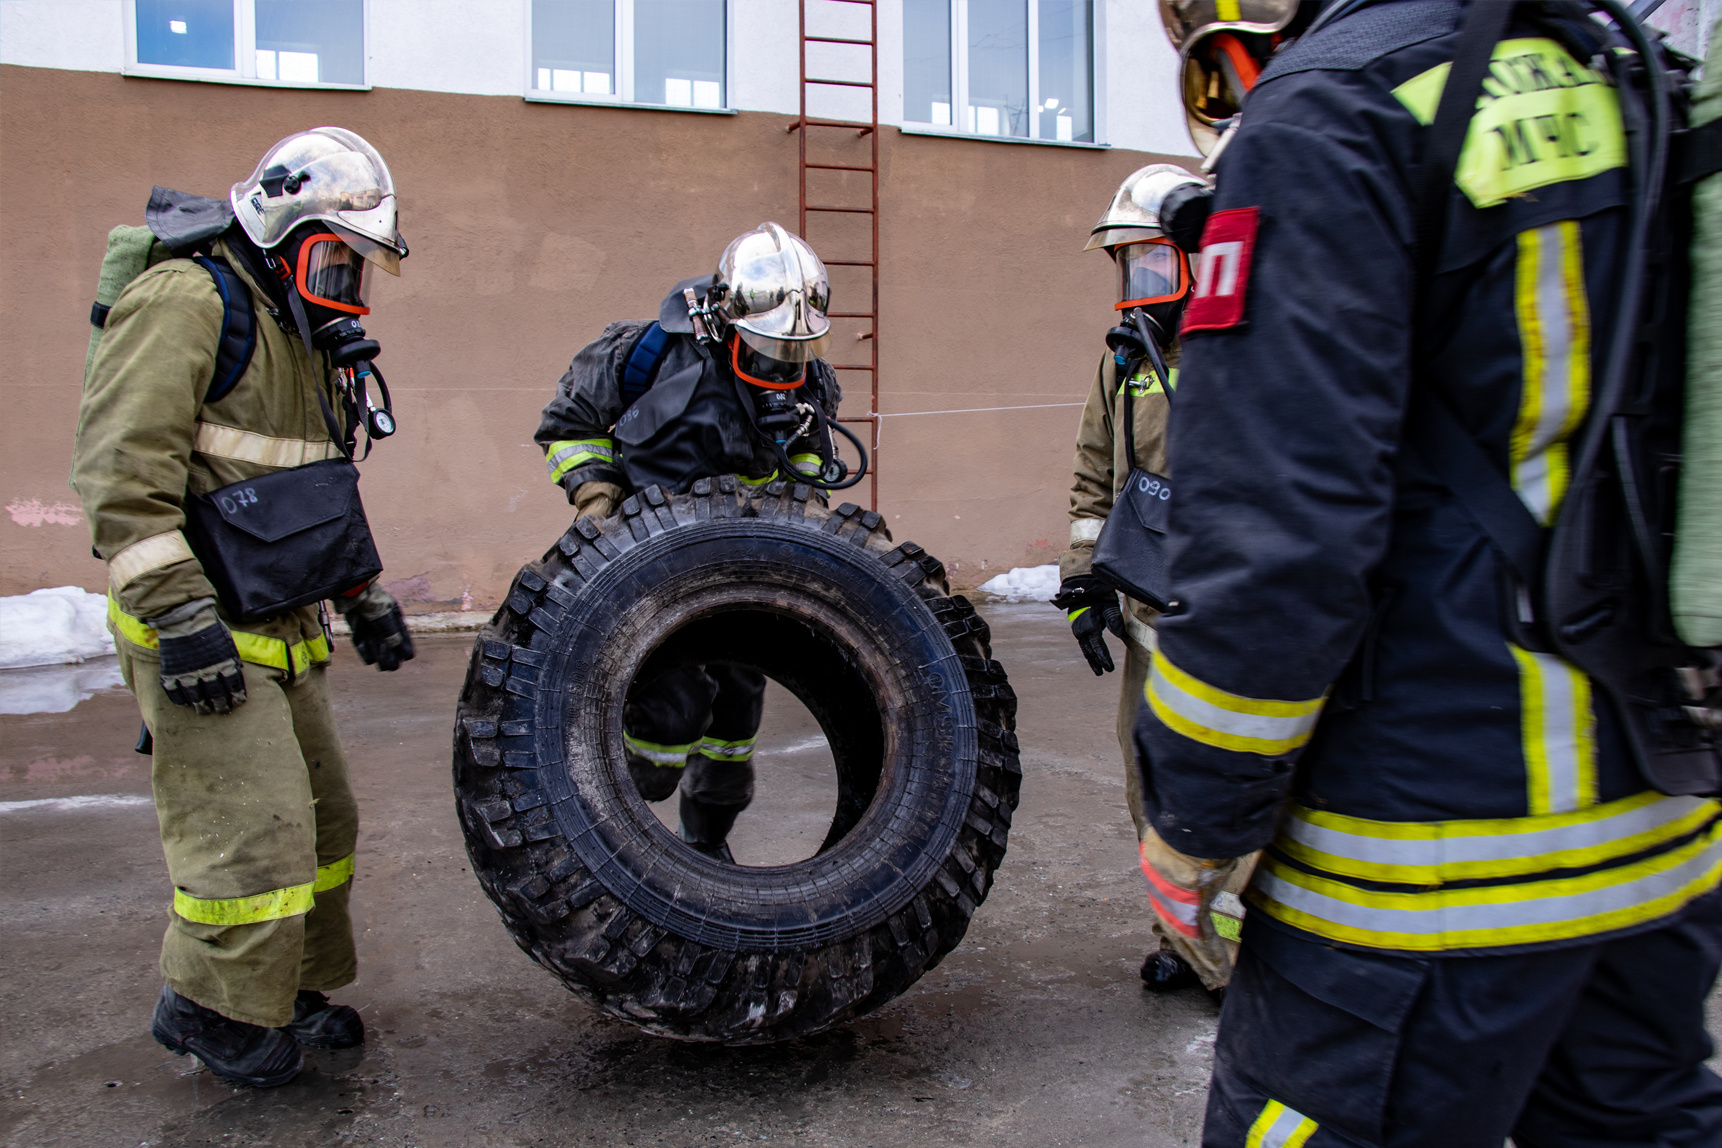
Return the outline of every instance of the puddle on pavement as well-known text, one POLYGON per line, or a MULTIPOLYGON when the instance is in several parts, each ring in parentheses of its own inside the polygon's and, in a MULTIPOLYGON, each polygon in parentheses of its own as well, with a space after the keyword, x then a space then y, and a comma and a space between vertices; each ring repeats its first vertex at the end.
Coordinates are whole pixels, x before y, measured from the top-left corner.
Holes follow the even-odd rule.
POLYGON ((116 657, 104 657, 78 664, 58 665, 0 670, 0 715, 56 714, 70 712, 81 703, 96 695, 125 689, 116 657))

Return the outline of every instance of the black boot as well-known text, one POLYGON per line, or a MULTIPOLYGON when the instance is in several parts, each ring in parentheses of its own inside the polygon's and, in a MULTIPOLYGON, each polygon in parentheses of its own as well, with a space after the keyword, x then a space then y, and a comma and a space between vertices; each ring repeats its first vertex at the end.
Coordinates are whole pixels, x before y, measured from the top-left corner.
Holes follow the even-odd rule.
POLYGON ((1198 983, 1199 979, 1189 964, 1175 952, 1166 948, 1160 948, 1148 953, 1140 971, 1141 978, 1148 989, 1157 992, 1167 992, 1176 991, 1198 983))
POLYGON ((322 1049, 341 1049, 355 1047, 364 1041, 364 1031, 362 1021, 357 1011, 346 1005, 332 1004, 324 993, 301 989, 296 995, 293 1021, 281 1029, 302 1045, 322 1049))
POLYGON ((745 805, 716 805, 690 798, 685 792, 680 795, 680 824, 678 832, 681 839, 697 851, 728 863, 735 863, 726 842, 727 836, 745 805))
POLYGON ((200 1005, 164 986, 153 1015, 152 1034, 159 1043, 177 1054, 193 1054, 218 1077, 230 1083, 258 1087, 273 1087, 289 1083, 302 1069, 302 1057, 298 1044, 284 1031, 233 1020, 200 1005))
POLYGON ((633 753, 627 753, 627 762, 631 777, 642 799, 649 803, 655 803, 666 799, 675 792, 682 778, 683 768, 659 765, 633 753))

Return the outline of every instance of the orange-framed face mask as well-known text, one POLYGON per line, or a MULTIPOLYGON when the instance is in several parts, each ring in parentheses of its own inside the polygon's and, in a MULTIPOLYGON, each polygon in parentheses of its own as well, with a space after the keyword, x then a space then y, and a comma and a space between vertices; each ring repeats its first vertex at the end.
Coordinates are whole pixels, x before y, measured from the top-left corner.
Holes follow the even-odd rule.
POLYGON ((365 302, 368 262, 339 235, 330 231, 308 235, 299 246, 295 276, 299 294, 305 300, 337 311, 358 315, 371 313, 365 302))
POLYGON ((1173 302, 1182 298, 1190 291, 1191 279, 1188 260, 1184 252, 1170 239, 1154 238, 1120 245, 1113 253, 1120 278, 1119 301, 1114 308, 1120 311, 1134 307, 1173 302))
POLYGON ((806 372, 805 364, 785 362, 765 356, 746 344, 738 333, 732 331, 730 338, 732 353, 732 369, 741 380, 752 385, 771 390, 791 390, 803 385, 806 372))

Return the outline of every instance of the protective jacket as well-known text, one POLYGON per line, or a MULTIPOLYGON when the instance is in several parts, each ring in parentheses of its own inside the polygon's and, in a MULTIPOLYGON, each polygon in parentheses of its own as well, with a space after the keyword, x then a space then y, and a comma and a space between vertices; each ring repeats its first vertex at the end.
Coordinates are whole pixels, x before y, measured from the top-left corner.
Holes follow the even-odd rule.
MULTIPOLYGON (((313 363, 298 334, 269 319, 277 308, 222 239, 214 247, 247 284, 258 317, 256 348, 246 372, 225 397, 205 404, 222 328, 223 306, 209 271, 187 258, 158 263, 132 282, 114 303, 86 380, 73 463, 73 480, 91 527, 95 551, 109 563, 111 622, 125 638, 147 649, 156 645, 154 631, 143 622, 190 600, 216 595, 182 533, 184 494, 208 492, 237 481, 339 455, 316 398, 320 386, 336 412, 340 411, 325 363, 313 363)), ((329 658, 329 645, 315 605, 252 623, 238 623, 222 614, 243 660, 294 672, 329 658)))
MULTIPOLYGON (((1168 476, 1165 445, 1169 407, 1164 388, 1147 363, 1130 362, 1127 374, 1135 425, 1136 459, 1127 458, 1121 426, 1126 412, 1126 384, 1121 382, 1114 354, 1103 355, 1084 406, 1078 434, 1069 509, 1070 528, 1069 547, 1059 560, 1061 582, 1091 572, 1093 546, 1132 468, 1137 466, 1168 476)), ((1150 606, 1125 596, 1126 615, 1134 640, 1147 647, 1147 629, 1157 614, 1150 606)), ((1177 385, 1178 367, 1170 366, 1173 388, 1177 385)))
MULTIPOLYGON (((558 382, 556 395, 544 409, 535 439, 545 450, 550 479, 570 490, 586 482, 611 482, 630 492, 654 484, 683 493, 699 478, 734 473, 760 484, 777 475, 777 456, 751 427, 729 360, 693 338, 679 288, 665 300, 660 322, 667 341, 645 394, 630 403, 623 390, 630 358, 652 321, 627 321, 610 324, 599 338, 581 350, 558 382)), ((798 402, 819 403, 828 418, 835 418, 840 392, 833 370, 821 359, 808 364, 805 384, 792 393, 798 402)), ((791 455, 798 467, 819 468, 817 454, 791 455)))
POLYGON ((1168 844, 1198 858, 1236 857, 1273 842, 1252 884, 1251 903, 1267 919, 1344 945, 1434 954, 1580 942, 1663 919, 1717 883, 1722 857, 1715 801, 1659 796, 1638 775, 1614 715, 1572 665, 1514 638, 1517 600, 1487 539, 1401 441, 1411 387, 1438 387, 1535 516, 1548 523, 1567 494, 1569 446, 1582 431, 1622 277, 1628 176, 1617 92, 1587 66, 1582 28, 1533 23, 1523 8, 1499 45, 1458 166, 1433 281, 1419 305, 1412 270, 1414 175, 1454 49, 1458 3, 1369 6, 1294 44, 1265 71, 1217 168, 1218 197, 1204 236, 1201 279, 1184 321, 1182 408, 1169 456, 1180 483, 1171 511, 1173 593, 1183 608, 1158 622, 1159 650, 1136 727, 1145 809, 1168 844))

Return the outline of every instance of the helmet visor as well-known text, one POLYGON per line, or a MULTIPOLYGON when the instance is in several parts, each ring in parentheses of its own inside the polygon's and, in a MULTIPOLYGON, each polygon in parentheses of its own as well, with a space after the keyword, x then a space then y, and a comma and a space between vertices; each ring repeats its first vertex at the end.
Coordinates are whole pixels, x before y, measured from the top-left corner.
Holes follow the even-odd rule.
POLYGON ((791 362, 774 358, 756 349, 742 338, 732 338, 732 368, 742 381, 768 389, 785 390, 799 387, 805 379, 805 362, 791 362))
POLYGON ((340 311, 361 315, 370 313, 365 301, 368 261, 340 236, 330 232, 319 232, 306 237, 300 245, 296 271, 297 288, 305 300, 340 311))
POLYGON ((1181 249, 1168 239, 1151 239, 1125 245, 1116 249, 1115 258, 1120 278, 1120 300, 1115 306, 1116 310, 1178 300, 1186 294, 1191 284, 1187 260, 1181 249))

